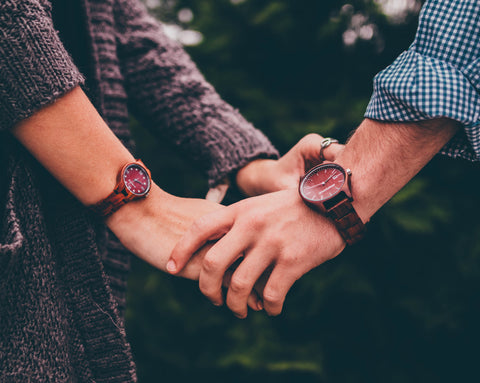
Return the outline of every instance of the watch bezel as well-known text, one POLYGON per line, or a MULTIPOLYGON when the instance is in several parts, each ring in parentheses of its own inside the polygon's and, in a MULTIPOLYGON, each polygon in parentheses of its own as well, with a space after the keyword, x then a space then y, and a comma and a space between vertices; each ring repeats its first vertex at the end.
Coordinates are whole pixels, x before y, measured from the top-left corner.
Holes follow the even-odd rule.
POLYGON ((319 206, 322 208, 324 208, 323 204, 328 201, 340 194, 345 189, 345 185, 348 185, 348 178, 349 174, 348 171, 341 166, 332 162, 327 163, 323 163, 314 167, 307 172, 302 178, 299 185, 299 192, 303 200, 308 203, 315 206, 319 206), (321 200, 317 199, 312 199, 306 196, 304 192, 304 187, 305 183, 313 173, 318 172, 322 168, 332 168, 332 167, 337 169, 342 172, 343 176, 343 182, 342 186, 338 189, 336 193, 329 197, 321 200))
POLYGON ((128 193, 135 197, 141 197, 146 196, 149 192, 151 188, 151 177, 149 172, 146 167, 141 164, 138 162, 132 162, 134 163, 129 163, 125 165, 121 172, 121 180, 125 189, 129 192, 128 193), (136 167, 141 169, 145 174, 148 184, 145 190, 141 193, 137 193, 131 190, 125 181, 125 175, 128 169, 133 167, 136 167))

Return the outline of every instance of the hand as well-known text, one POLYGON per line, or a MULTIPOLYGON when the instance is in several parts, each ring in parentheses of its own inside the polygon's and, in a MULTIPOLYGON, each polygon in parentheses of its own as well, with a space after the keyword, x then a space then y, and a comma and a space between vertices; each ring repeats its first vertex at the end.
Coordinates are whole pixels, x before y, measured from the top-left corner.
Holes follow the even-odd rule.
POLYGON ((277 160, 263 159, 252 161, 243 168, 238 171, 236 179, 237 187, 248 196, 258 195, 290 188, 296 188, 300 179, 308 169, 320 163, 324 160, 333 161, 342 150, 344 146, 337 143, 333 143, 323 151, 323 159, 320 158, 320 150, 323 137, 317 134, 309 134, 304 137, 288 152, 284 156, 277 160))
POLYGON ((259 278, 266 278, 263 291, 263 307, 269 315, 278 315, 282 310, 286 294, 296 280, 310 270, 339 254, 346 245, 333 224, 326 218, 306 207, 295 188, 257 197, 249 198, 200 218, 188 230, 176 246, 169 260, 177 266, 169 268, 169 272, 179 272, 196 251, 209 241, 219 239, 206 253, 200 273, 199 282, 201 291, 216 305, 222 304, 222 281, 226 272, 233 263, 243 258, 231 277, 230 286, 227 293, 226 302, 228 306, 241 319, 247 315, 247 299, 259 278))
MULTIPOLYGON (((139 257, 161 270, 165 271, 167 267, 167 260, 175 245, 195 219, 211 212, 225 208, 218 204, 201 199, 179 198, 164 192, 153 183, 148 198, 130 202, 107 218, 106 222, 108 226, 126 248, 139 257)), ((183 277, 195 280, 199 278, 203 257, 210 246, 207 245, 192 255, 191 259, 179 275, 183 277)), ((256 293, 252 292, 248 298, 248 305, 256 311, 262 308, 260 301, 256 293)), ((224 286, 228 286, 230 276, 227 272, 223 281, 224 286)))
MULTIPOLYGON (((224 208, 221 205, 201 199, 194 199, 180 198, 169 194, 161 190, 156 184, 152 184, 152 188, 147 198, 130 202, 123 206, 117 211, 106 219, 106 224, 119 239, 131 252, 158 268, 165 271, 168 258, 175 245, 193 222, 198 218, 206 214, 224 208)), ((200 266, 198 253, 185 269, 181 275, 191 279, 198 279, 200 266)))

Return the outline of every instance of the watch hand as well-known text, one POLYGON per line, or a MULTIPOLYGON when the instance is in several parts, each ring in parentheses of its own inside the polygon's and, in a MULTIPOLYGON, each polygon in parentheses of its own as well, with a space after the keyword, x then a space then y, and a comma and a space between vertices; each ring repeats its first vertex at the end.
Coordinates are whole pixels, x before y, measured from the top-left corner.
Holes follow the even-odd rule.
POLYGON ((139 184, 143 186, 144 184, 140 181, 138 179, 134 179, 133 181, 138 183, 139 184))
POLYGON ((321 183, 321 186, 325 186, 328 181, 335 175, 333 174, 329 176, 326 180, 321 183))

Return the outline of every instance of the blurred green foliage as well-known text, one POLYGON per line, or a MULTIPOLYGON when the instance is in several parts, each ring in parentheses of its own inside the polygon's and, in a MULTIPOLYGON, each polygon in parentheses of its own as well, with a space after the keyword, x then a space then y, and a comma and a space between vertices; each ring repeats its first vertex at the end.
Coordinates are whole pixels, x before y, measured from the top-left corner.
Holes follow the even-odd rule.
MULTIPOLYGON (((140 382, 177 381, 250 382, 429 382, 478 381, 480 377, 476 364, 478 355, 480 312, 480 232, 478 194, 479 166, 440 157, 435 159, 373 218, 366 240, 301 278, 289 293, 282 316, 271 318, 262 313, 251 313, 246 320, 237 320, 227 309, 214 307, 200 294, 195 283, 168 276, 139 261, 134 261, 127 316, 128 331, 138 367, 140 382)), ((172 0, 161 2, 153 12, 161 19, 203 33, 203 43, 186 48, 207 78, 226 99, 269 136, 282 153, 305 134, 315 132, 344 140, 360 122, 371 92, 372 77, 396 58, 413 41, 418 13, 410 12, 400 21, 386 17, 375 1, 306 0, 300 1, 274 0, 172 0), (373 27, 372 38, 359 38, 351 45, 344 44, 344 31, 358 29, 358 23, 373 27), (182 23, 177 20, 177 12, 182 9, 192 9, 193 20, 182 23)), ((181 196, 202 197, 207 187, 203 176, 174 150, 157 142, 138 125, 134 125, 139 150, 159 183, 169 191, 181 196)))

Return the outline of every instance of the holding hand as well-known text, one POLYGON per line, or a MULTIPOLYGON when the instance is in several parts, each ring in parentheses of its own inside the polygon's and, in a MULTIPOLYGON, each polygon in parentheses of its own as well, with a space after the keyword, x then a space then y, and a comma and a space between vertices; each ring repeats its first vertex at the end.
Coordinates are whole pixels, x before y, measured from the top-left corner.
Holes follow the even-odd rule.
POLYGON ((224 209, 220 212, 209 214, 197 220, 181 239, 174 251, 167 266, 168 271, 175 274, 181 272, 186 265, 190 266, 195 253, 209 241, 220 239, 206 254, 202 264, 199 279, 200 289, 216 305, 223 304, 222 284, 226 278, 230 281, 227 297, 227 306, 239 317, 247 316, 247 305, 257 309, 261 307, 254 298, 253 287, 263 298, 263 306, 269 315, 278 315, 281 311, 286 294, 295 281, 308 271, 339 254, 344 247, 343 241, 330 221, 306 207, 296 191, 300 179, 308 169, 326 160, 333 161, 344 148, 336 140, 326 139, 317 134, 309 134, 300 140, 291 150, 278 160, 255 160, 238 172, 236 180, 239 188, 247 195, 255 195, 287 189, 283 191, 245 200, 224 209), (239 258, 244 258, 235 271, 229 269, 239 258))
POLYGON ((263 306, 268 314, 277 315, 281 312, 285 296, 295 281, 308 271, 339 254, 346 245, 334 225, 326 218, 306 207, 295 188, 244 200, 198 219, 188 230, 174 249, 168 265, 168 271, 175 273, 180 272, 197 250, 209 241, 218 239, 217 243, 207 251, 201 267, 199 281, 201 291, 216 305, 222 304, 222 281, 229 267, 239 259, 244 258, 232 274, 226 300, 227 306, 240 318, 247 316, 247 300, 257 281, 264 275, 263 306))
POLYGON ((253 161, 238 171, 236 179, 237 187, 248 196, 254 196, 281 190, 298 187, 299 180, 305 173, 309 169, 325 160, 329 161, 333 161, 343 149, 344 146, 339 144, 336 140, 327 139, 317 134, 308 134, 299 141, 294 147, 278 160, 262 159, 253 161))

